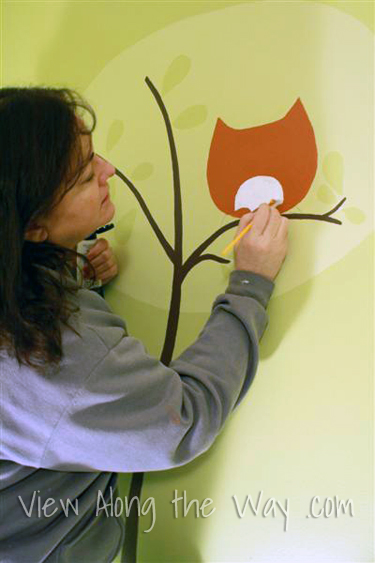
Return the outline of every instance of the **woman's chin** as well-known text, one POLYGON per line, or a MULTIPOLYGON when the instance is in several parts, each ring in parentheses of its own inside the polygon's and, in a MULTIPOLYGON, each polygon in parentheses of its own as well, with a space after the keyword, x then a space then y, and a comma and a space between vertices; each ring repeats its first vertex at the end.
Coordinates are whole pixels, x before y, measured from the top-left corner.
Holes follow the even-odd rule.
POLYGON ((107 199, 102 205, 103 212, 103 216, 105 219, 103 224, 106 224, 110 222, 113 218, 115 214, 115 206, 113 202, 112 202, 110 198, 107 199), (105 213, 104 211, 105 208, 105 213))

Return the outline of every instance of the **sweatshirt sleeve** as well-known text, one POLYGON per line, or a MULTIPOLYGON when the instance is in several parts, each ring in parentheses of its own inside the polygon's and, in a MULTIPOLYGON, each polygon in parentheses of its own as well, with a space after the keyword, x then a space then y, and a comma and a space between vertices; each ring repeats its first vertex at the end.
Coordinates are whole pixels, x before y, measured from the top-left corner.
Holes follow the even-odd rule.
POLYGON ((167 366, 148 354, 142 342, 130 336, 122 336, 90 373, 64 412, 52 433, 40 462, 40 467, 65 471, 103 471, 126 472, 165 470, 185 464, 209 449, 232 411, 238 406, 248 390, 256 372, 259 357, 258 344, 268 322, 266 308, 274 286, 271 281, 256 274, 243 271, 233 271, 226 291, 215 299, 209 318, 195 342, 167 366))

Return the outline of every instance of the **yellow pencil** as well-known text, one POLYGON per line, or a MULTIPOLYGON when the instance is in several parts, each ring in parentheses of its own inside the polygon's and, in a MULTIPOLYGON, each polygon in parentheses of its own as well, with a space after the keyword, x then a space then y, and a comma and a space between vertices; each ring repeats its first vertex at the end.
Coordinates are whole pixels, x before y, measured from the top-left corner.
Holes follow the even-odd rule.
MULTIPOLYGON (((240 233, 232 242, 227 245, 221 253, 221 255, 225 256, 246 233, 251 229, 253 223, 249 223, 240 233)), ((269 203, 268 205, 270 206, 274 204, 275 200, 272 199, 269 203)))

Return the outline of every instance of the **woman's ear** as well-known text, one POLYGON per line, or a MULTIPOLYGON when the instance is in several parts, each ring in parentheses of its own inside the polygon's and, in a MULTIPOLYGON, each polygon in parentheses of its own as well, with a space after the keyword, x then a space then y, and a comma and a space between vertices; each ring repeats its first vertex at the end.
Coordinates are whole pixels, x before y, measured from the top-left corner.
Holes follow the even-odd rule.
POLYGON ((37 223, 31 223, 27 228, 25 232, 25 239, 34 242, 42 242, 46 240, 48 236, 48 232, 46 228, 44 226, 36 224, 37 223))

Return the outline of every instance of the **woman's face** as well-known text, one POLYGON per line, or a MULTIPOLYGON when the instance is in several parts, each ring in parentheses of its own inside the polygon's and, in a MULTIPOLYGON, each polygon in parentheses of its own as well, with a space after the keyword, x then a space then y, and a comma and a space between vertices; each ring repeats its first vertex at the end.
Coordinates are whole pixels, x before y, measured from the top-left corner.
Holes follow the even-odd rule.
POLYGON ((36 222, 26 234, 26 238, 39 242, 45 240, 74 249, 77 243, 83 240, 97 229, 111 221, 115 212, 115 208, 110 198, 109 192, 108 179, 115 174, 115 167, 94 152, 91 135, 80 135, 81 143, 84 157, 90 156, 91 160, 75 184, 52 209, 46 216, 36 222))

